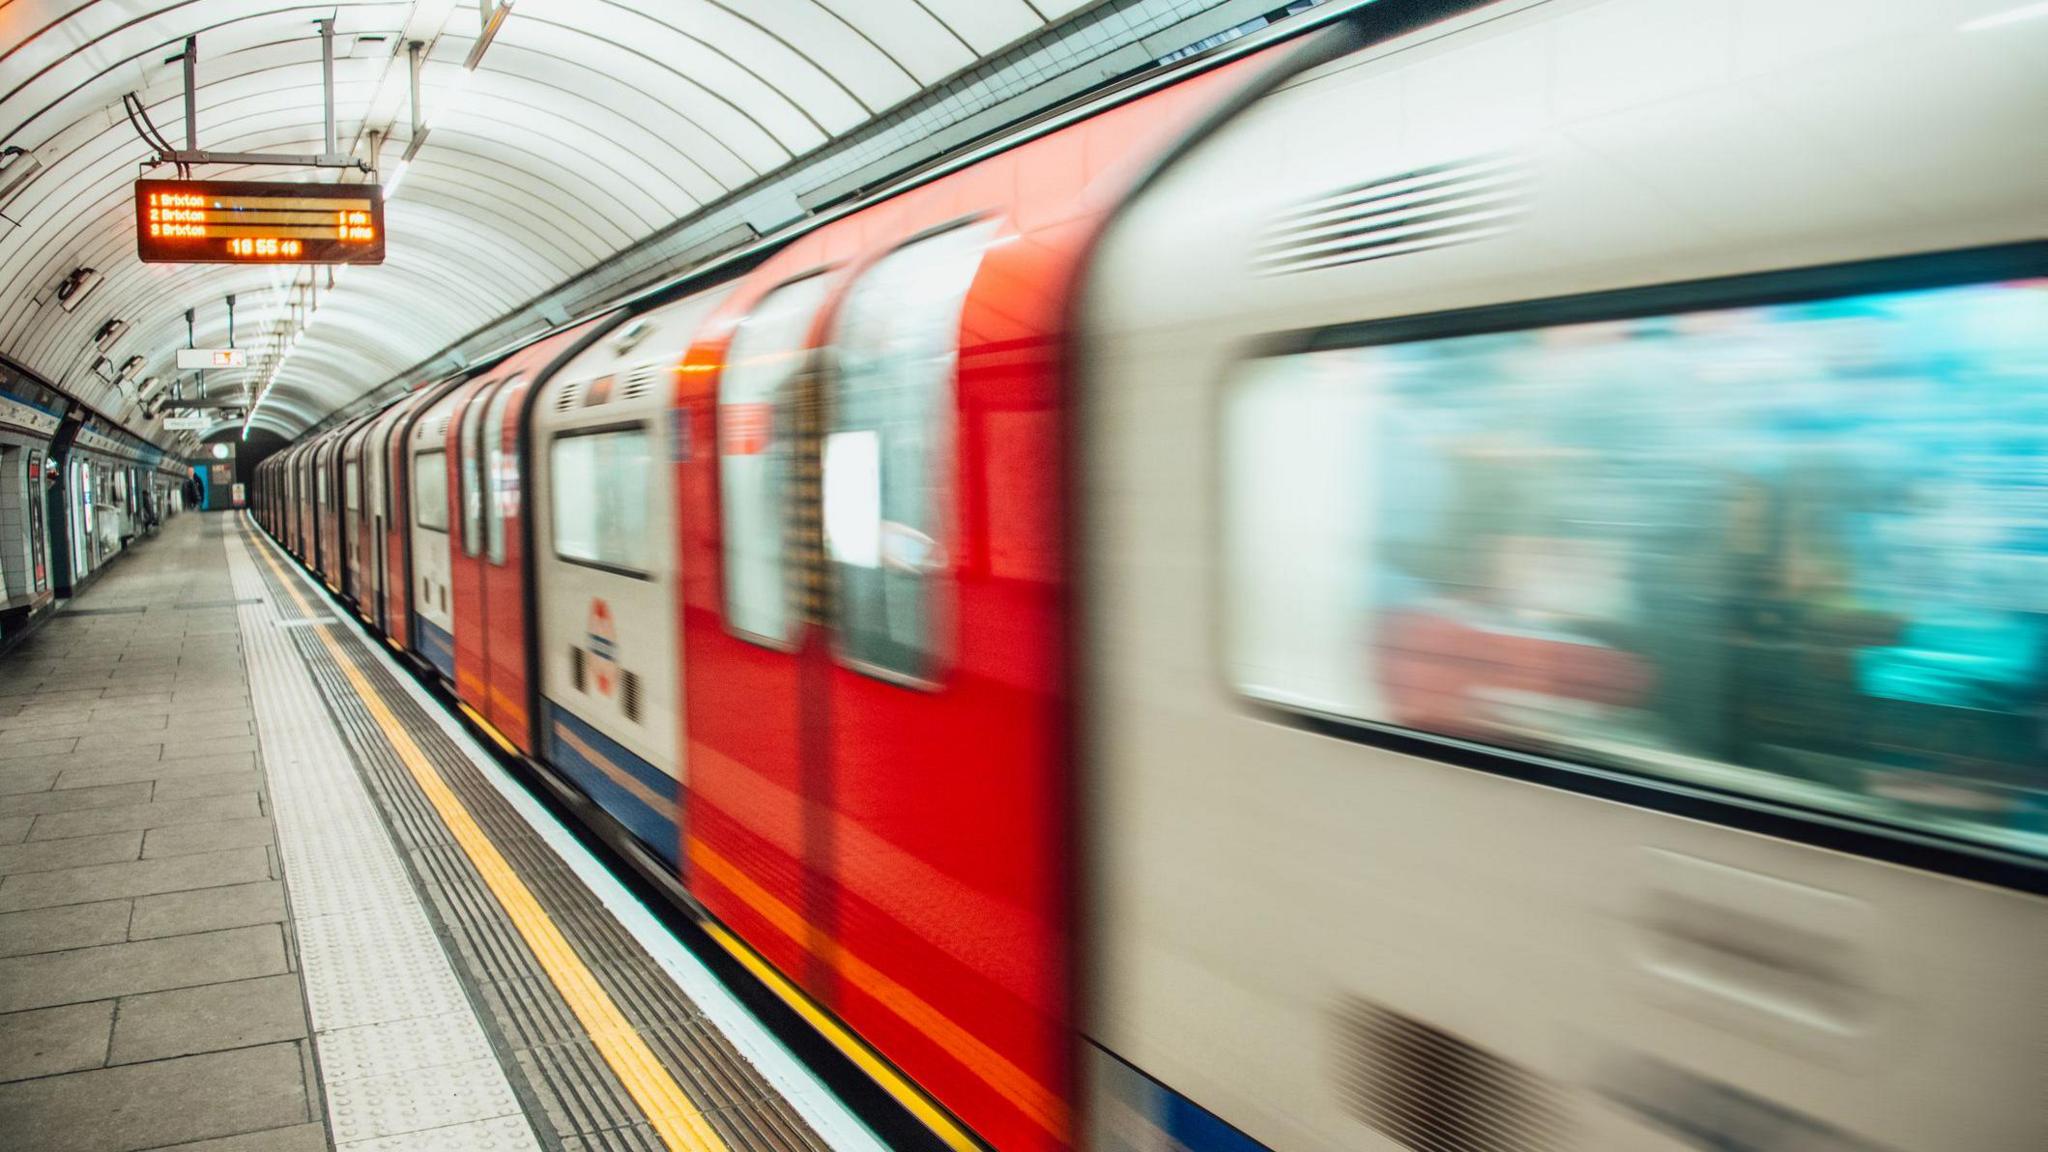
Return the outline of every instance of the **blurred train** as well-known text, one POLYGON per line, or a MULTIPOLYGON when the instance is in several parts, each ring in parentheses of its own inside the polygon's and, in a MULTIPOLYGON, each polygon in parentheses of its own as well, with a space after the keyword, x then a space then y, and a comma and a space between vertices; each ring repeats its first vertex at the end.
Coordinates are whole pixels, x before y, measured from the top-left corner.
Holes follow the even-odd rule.
POLYGON ((191 467, 5 364, 0 364, 0 651, 23 638, 54 611, 58 600, 75 596, 137 539, 153 535, 163 520, 183 509, 183 489, 191 467))
POLYGON ((502 743, 580 791, 603 830, 644 844, 715 924, 913 1081, 941 1138, 1008 1149, 1666 1149, 2011 1151, 2048 1147, 2048 742, 2048 22, 1999 19, 1999 0, 1754 3, 1727 0, 1495 3, 1426 23, 1413 4, 1322 14, 1071 107, 894 188, 293 446, 258 470, 261 523, 502 743))

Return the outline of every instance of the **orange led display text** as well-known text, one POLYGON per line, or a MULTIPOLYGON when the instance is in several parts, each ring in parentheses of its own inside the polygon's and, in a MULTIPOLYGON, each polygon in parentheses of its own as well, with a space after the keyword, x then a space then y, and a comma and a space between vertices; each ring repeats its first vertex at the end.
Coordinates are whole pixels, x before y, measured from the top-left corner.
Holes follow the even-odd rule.
POLYGON ((292 184, 238 181, 140 180, 134 185, 138 254, 147 263, 304 263, 308 264, 381 263, 384 256, 382 188, 378 185, 292 184))

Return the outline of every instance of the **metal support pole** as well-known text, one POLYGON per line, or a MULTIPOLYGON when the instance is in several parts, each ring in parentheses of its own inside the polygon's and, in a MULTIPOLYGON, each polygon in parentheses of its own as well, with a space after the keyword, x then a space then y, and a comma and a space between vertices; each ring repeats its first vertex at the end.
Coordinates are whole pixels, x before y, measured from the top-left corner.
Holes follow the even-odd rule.
POLYGON ((196 102, 196 70, 198 55, 196 35, 186 38, 183 57, 183 78, 187 151, 199 151, 197 127, 196 102))
POLYGON ((234 314, 236 298, 232 293, 225 297, 228 319, 228 347, 232 349, 235 345, 235 331, 234 314))
POLYGON ((416 140, 424 129, 421 108, 421 79, 423 42, 419 41, 411 41, 408 46, 410 61, 410 99, 411 135, 416 140))
POLYGON ((322 42, 324 114, 325 129, 323 155, 333 155, 336 151, 336 132, 334 86, 333 33, 334 19, 324 18, 317 21, 322 42))

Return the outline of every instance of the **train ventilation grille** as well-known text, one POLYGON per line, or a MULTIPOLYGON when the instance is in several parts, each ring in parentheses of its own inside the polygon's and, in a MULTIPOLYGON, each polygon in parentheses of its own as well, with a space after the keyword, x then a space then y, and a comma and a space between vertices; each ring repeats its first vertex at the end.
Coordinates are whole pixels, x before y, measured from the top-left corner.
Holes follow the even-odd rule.
POLYGON ((1341 1101, 1350 1115, 1414 1152, 1556 1152, 1566 1147, 1565 1115, 1560 1091, 1550 1082, 1454 1035, 1355 997, 1346 997, 1334 1012, 1337 1043, 1336 1080, 1341 1101))
POLYGON ((620 393, 620 398, 624 400, 638 399, 645 396, 652 385, 656 374, 655 365, 649 364, 637 368, 628 376, 620 393))
POLYGON ((572 682, 578 693, 586 691, 585 656, 584 650, 577 646, 572 646, 570 657, 572 682))
POLYGON ((564 412, 570 410, 578 404, 582 390, 582 385, 577 382, 570 382, 564 384, 557 393, 553 406, 555 412, 564 412))
POLYGON ((1407 254, 1479 240, 1508 231, 1526 211, 1532 175, 1526 162, 1517 156, 1492 155, 1424 167, 1341 189, 1289 210, 1267 227, 1254 257, 1255 268, 1262 276, 1293 273, 1407 254))
POLYGON ((624 717, 630 721, 638 722, 640 715, 640 679, 635 671, 625 670, 621 677, 621 703, 624 717))

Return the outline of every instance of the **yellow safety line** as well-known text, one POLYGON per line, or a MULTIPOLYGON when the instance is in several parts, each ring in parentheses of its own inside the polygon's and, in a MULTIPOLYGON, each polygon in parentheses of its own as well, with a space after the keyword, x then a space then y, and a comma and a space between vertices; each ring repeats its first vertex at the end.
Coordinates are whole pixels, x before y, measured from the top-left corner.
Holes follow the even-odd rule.
POLYGON ((851 983, 927 1037, 1055 1138, 1066 1141, 1070 1117, 1065 1101, 1008 1058, 879 969, 828 940, 826 949, 818 948, 810 923, 703 841, 692 836, 685 849, 691 863, 750 907, 784 935, 820 956, 851 983))
POLYGON ((466 703, 458 701, 457 708, 507 755, 518 756, 518 751, 514 745, 482 716, 466 703))
POLYGON ((944 1142, 959 1152, 983 1152, 983 1146, 949 1115, 941 1110, 918 1088, 873 1052, 866 1042, 851 1033, 755 951, 714 921, 704 920, 699 923, 714 940, 799 1015, 944 1142))
MULTIPOLYGON (((388 708, 383 699, 325 629, 315 631, 397 753, 604 1058, 669 1149, 697 1152, 728 1152, 728 1148, 626 1018, 527 887, 388 708)), ((263 546, 255 547, 305 616, 313 612, 293 581, 263 546)))

